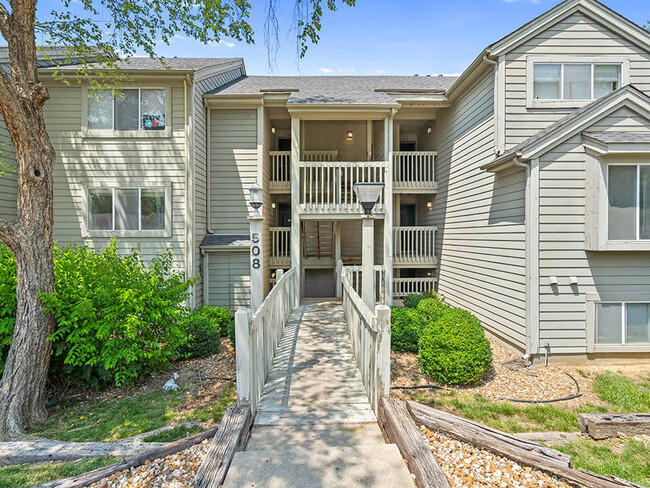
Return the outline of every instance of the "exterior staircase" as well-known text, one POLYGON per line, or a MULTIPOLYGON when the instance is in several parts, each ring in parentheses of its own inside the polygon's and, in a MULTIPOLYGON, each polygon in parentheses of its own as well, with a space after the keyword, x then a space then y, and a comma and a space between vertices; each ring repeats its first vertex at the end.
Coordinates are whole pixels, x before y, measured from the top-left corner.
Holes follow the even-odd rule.
POLYGON ((307 220, 302 223, 302 229, 303 257, 332 258, 334 250, 333 222, 329 221, 313 221, 307 220))
POLYGON ((224 483, 223 488, 261 487, 270 488, 348 488, 413 487, 414 483, 396 444, 386 444, 368 400, 355 359, 340 303, 334 302, 302 304, 295 310, 287 324, 261 398, 252 433, 245 451, 236 453, 224 483))

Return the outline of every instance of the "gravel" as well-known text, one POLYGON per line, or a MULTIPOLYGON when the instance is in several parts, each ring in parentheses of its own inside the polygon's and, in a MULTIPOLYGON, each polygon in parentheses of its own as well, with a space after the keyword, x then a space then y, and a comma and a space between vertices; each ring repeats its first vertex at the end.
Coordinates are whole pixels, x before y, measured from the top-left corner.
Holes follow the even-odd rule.
POLYGON ((455 439, 442 433, 431 431, 422 426, 421 431, 425 437, 426 441, 442 470, 447 477, 452 487, 461 487, 520 488, 527 487, 569 488, 570 486, 557 477, 513 461, 455 439))
POLYGON ((186 450, 167 457, 147 462, 141 466, 117 473, 99 482, 93 484, 90 488, 190 488, 195 475, 199 468, 208 450, 211 440, 208 439, 186 450))

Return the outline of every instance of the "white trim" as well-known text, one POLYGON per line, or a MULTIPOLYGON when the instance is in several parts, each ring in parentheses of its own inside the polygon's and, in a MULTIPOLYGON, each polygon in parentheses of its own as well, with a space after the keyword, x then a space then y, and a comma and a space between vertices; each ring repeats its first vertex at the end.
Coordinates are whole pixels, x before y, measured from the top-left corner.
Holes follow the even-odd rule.
POLYGON ((540 187, 540 162, 538 158, 531 161, 530 167, 526 169, 526 184, 525 203, 526 215, 525 219, 526 255, 526 319, 527 354, 539 354, 540 336, 540 291, 539 287, 540 247, 540 226, 539 209, 540 187))
POLYGON ((532 55, 527 56, 526 85, 526 108, 576 108, 584 106, 594 101, 594 65, 621 65, 621 87, 630 84, 630 58, 623 56, 603 56, 599 55, 589 56, 573 56, 559 55, 547 56, 532 55), (563 98, 564 82, 564 66, 573 64, 591 64, 591 98, 587 100, 567 100, 563 98), (535 64, 561 64, 560 94, 560 99, 554 100, 542 100, 534 99, 534 68, 535 64))
MULTIPOLYGON (((88 182, 82 186, 81 211, 81 230, 82 238, 113 238, 111 237, 129 238, 172 237, 172 183, 168 182, 164 183, 147 182, 150 184, 144 186, 140 184, 122 180, 121 182, 114 181, 88 182), (115 189, 137 189, 140 191, 143 189, 163 189, 165 197, 165 229, 154 230, 92 230, 88 228, 89 209, 88 200, 88 191, 93 188, 100 189, 111 189, 113 195, 112 199, 113 211, 113 229, 115 228, 115 189)), ((139 210, 139 226, 141 226, 141 213, 139 210)), ((139 194, 139 208, 141 206, 139 194)))
POLYGON ((496 72, 495 89, 495 153, 500 154, 506 150, 506 57, 503 55, 498 58, 497 64, 495 67, 496 72))
POLYGON ((213 230, 211 220, 211 168, 211 113, 213 109, 208 106, 207 108, 206 131, 206 159, 207 157, 206 166, 206 202, 207 206, 206 211, 206 230, 208 234, 212 234, 213 230))

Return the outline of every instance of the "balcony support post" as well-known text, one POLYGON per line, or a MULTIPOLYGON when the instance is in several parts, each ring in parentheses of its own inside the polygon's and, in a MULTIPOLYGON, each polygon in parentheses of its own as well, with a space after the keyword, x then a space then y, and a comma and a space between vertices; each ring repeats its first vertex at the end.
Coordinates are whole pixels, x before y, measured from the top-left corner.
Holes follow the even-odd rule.
POLYGON ((364 215, 362 218, 362 273, 361 277, 362 285, 362 300, 373 311, 376 304, 375 299, 376 295, 375 288, 374 253, 374 215, 364 215))
POLYGON ((296 288, 298 297, 302 297, 302 278, 301 257, 300 234, 300 169, 299 165, 301 149, 301 120, 292 115, 291 124, 291 163, 290 167, 291 173, 291 232, 290 241, 291 267, 296 269, 296 288))
POLYGON ((384 251, 383 262, 385 270, 384 277, 384 284, 385 304, 391 306, 393 302, 393 203, 393 145, 394 137, 393 133, 394 125, 394 109, 390 116, 385 119, 384 134, 385 140, 384 145, 386 149, 386 159, 388 163, 386 169, 384 196, 385 200, 384 239, 384 251))

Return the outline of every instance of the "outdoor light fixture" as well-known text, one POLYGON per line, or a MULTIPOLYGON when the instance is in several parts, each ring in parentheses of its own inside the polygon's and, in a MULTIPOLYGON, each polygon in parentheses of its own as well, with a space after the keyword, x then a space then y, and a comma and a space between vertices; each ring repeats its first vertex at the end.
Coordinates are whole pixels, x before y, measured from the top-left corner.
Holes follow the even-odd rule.
POLYGON ((277 128, 273 127, 271 129, 272 134, 275 134, 276 133, 276 129, 277 128))
POLYGON ((428 210, 432 210, 432 201, 427 201, 426 205, 428 210))
POLYGON ((371 215, 373 208, 377 202, 385 185, 379 182, 362 182, 354 184, 354 189, 357 199, 364 209, 366 215, 371 215))
POLYGON ((429 127, 427 129, 427 134, 431 135, 432 133, 432 129, 433 128, 429 127))
POLYGON ((259 218, 260 214, 259 209, 263 204, 263 190, 261 186, 260 186, 257 181, 250 187, 250 204, 254 211, 254 216, 259 218))
POLYGON ((346 135, 347 139, 353 139, 353 131, 349 130, 346 135))

